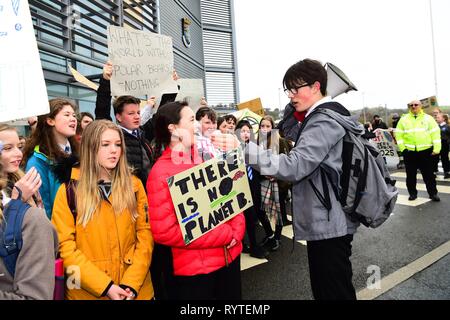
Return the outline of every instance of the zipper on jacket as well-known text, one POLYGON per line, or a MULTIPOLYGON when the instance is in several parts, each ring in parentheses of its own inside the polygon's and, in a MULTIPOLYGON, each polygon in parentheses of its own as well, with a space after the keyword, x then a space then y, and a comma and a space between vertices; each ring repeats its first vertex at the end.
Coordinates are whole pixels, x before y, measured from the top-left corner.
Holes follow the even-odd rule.
POLYGON ((226 267, 230 266, 229 265, 228 256, 228 251, 226 245, 224 247, 223 245, 225 258, 226 267))

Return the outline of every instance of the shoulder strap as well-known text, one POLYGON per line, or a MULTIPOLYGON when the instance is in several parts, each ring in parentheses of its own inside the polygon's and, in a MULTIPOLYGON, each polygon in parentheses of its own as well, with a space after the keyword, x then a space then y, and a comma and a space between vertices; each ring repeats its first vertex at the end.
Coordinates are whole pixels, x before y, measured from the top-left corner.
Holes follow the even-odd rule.
POLYGON ((77 216, 76 205, 76 200, 75 189, 77 185, 77 180, 71 179, 67 182, 65 182, 66 194, 68 205, 76 223, 77 216))
POLYGON ((18 199, 14 199, 9 202, 4 211, 4 226, 2 238, 2 244, 0 247, 0 255, 3 259, 5 266, 10 274, 14 277, 15 273, 16 263, 19 254, 23 244, 22 233, 22 225, 25 213, 27 212, 31 205, 20 200, 22 194, 21 190, 17 188, 19 192, 19 196, 18 199))

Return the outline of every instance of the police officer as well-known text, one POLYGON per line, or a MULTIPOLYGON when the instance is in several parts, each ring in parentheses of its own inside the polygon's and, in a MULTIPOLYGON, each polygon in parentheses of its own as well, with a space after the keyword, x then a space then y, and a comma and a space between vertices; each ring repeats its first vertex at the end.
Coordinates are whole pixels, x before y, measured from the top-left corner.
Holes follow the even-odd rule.
POLYGON ((430 198, 434 201, 440 201, 436 187, 436 178, 433 172, 433 157, 439 154, 441 149, 441 143, 440 130, 436 122, 432 116, 424 113, 421 102, 417 99, 408 104, 409 112, 403 115, 399 121, 396 128, 395 133, 399 151, 403 153, 407 177, 406 182, 409 195, 409 200, 415 200, 417 197, 416 181, 417 169, 420 169, 430 198))

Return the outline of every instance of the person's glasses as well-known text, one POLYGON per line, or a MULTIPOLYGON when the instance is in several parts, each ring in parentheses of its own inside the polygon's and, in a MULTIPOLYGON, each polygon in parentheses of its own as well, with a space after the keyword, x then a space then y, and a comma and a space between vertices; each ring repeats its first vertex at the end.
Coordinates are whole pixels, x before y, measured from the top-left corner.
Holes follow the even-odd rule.
POLYGON ((300 86, 290 89, 285 89, 284 91, 287 96, 289 96, 289 94, 295 95, 297 94, 299 89, 303 87, 309 86, 309 84, 307 83, 305 84, 304 84, 300 86))
POLYGON ((420 106, 420 104, 414 103, 412 104, 408 104, 408 107, 415 107, 420 106))

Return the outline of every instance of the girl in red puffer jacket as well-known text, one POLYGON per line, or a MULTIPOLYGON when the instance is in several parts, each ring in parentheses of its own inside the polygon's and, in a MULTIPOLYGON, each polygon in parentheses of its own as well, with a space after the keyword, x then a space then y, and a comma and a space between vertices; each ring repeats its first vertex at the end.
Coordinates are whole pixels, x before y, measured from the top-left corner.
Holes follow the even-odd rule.
POLYGON ((189 244, 185 245, 173 204, 167 182, 167 178, 189 169, 201 163, 202 159, 198 155, 194 138, 194 127, 195 117, 194 113, 187 103, 179 102, 173 102, 160 107, 155 117, 155 137, 158 150, 165 149, 152 168, 146 185, 148 194, 150 223, 155 242, 161 249, 154 251, 152 267, 156 266, 160 273, 152 274, 154 282, 163 282, 166 295, 156 292, 156 297, 172 299, 241 299, 240 257, 245 229, 245 219, 241 213, 189 244), (156 256, 156 252, 168 253, 169 257, 156 256), (154 279, 160 276, 164 279, 154 279))

